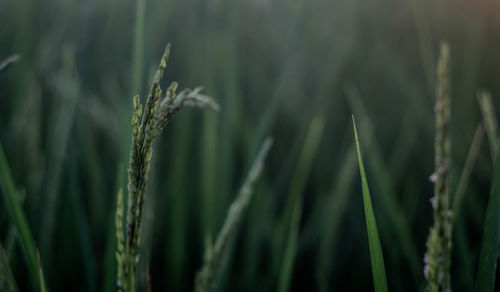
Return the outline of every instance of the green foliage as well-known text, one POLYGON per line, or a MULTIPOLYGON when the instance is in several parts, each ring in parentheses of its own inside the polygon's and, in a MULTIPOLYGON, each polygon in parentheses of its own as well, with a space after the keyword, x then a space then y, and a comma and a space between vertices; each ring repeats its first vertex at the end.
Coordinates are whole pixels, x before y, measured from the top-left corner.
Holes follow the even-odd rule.
POLYGON ((32 281, 32 284, 35 289, 46 290, 42 272, 38 257, 34 241, 25 215, 18 201, 18 196, 12 177, 6 157, 4 153, 2 145, 0 143, 0 185, 2 190, 4 201, 12 220, 16 226, 19 240, 32 281))
MULTIPOLYGON (((453 231, 450 286, 456 291, 472 291, 480 252, 485 213, 495 154, 498 135, 491 117, 498 116, 500 34, 495 34, 500 11, 481 2, 393 0, 365 3, 361 1, 253 1, 209 0, 129 1, 107 0, 68 1, 0 0, 0 61, 18 52, 23 60, 0 71, 0 140, 6 152, 18 201, 40 252, 45 280, 51 291, 83 290, 117 291, 118 259, 127 263, 128 190, 126 180, 132 136, 130 96, 141 94, 142 111, 136 121, 141 129, 150 87, 166 37, 175 44, 155 112, 159 116, 164 96, 182 96, 173 79, 182 84, 204 84, 204 91, 186 91, 184 97, 196 95, 189 103, 205 102, 204 94, 215 96, 222 109, 220 113, 185 111, 170 122, 167 136, 158 134, 168 119, 158 121, 151 143, 154 153, 149 164, 142 215, 137 237, 136 291, 192 291, 207 241, 214 244, 248 166, 266 134, 275 137, 271 158, 259 180, 232 244, 227 264, 218 281, 218 291, 369 291, 372 287, 369 250, 365 248, 366 225, 359 180, 355 180, 358 167, 350 114, 355 113, 374 205, 386 272, 391 276, 388 286, 393 291, 417 291, 425 286, 422 260, 433 211, 429 205, 433 186, 427 179, 434 169, 434 102, 438 37, 448 37, 454 53, 450 67, 453 118, 448 133, 451 144, 449 174, 453 231), (309 127, 320 112, 324 126, 316 149, 305 156, 309 127), (483 88, 492 96, 485 104, 481 90, 479 105, 474 96, 483 88), (115 209, 123 225, 117 226, 115 209), (121 203, 117 194, 123 188, 121 203)), ((26 263, 16 222, 10 216, 10 207, 0 199, 0 241, 19 290, 39 290, 26 263)), ((162 112, 172 112, 182 101, 163 103, 162 112)))
POLYGON ((478 94, 478 98, 483 118, 483 123, 485 128, 488 135, 490 147, 491 154, 491 158, 493 162, 496 160, 496 151, 498 143, 498 123, 495 115, 494 108, 491 96, 488 92, 483 91, 478 94))
POLYGON ((482 126, 478 125, 468 152, 465 164, 462 170, 458 184, 455 193, 453 197, 453 202, 452 213, 454 219, 459 217, 462 202, 465 196, 467 187, 469 183, 471 174, 478 157, 482 143, 484 135, 484 130, 482 126))
POLYGON ((350 195, 350 191, 352 187, 356 171, 356 153, 355 144, 349 148, 347 153, 341 166, 335 174, 336 179, 333 185, 329 200, 326 206, 326 210, 322 219, 330 224, 324 226, 325 230, 322 234, 318 256, 318 284, 324 291, 329 289, 325 279, 330 270, 327 266, 331 265, 329 256, 339 243, 339 235, 341 224, 348 211, 350 195))
MULTIPOLYGON (((485 217, 482 248, 480 253, 479 264, 475 288, 475 292, 487 292, 494 291, 495 283, 495 279, 498 257, 498 251, 500 228, 500 163, 497 158, 495 165, 494 173, 485 217)), ((498 149, 496 157, 500 157, 500 148, 498 149)))
POLYGON ((322 138, 325 124, 323 116, 315 116, 311 121, 305 137, 303 147, 300 153, 290 186, 288 199, 283 218, 286 233, 284 242, 283 240, 284 248, 282 255, 278 286, 278 291, 286 292, 290 290, 291 282, 294 270, 296 256, 299 237, 299 230, 302 214, 303 194, 307 178, 310 174, 314 159, 316 156, 319 144, 322 138))
POLYGON ((451 253, 452 213, 449 206, 449 176, 450 154, 450 139, 449 135, 450 120, 449 73, 449 48, 446 44, 442 44, 439 62, 437 72, 438 77, 435 109, 436 115, 435 161, 435 172, 431 175, 431 180, 434 184, 434 196, 431 200, 431 204, 433 209, 434 224, 430 229, 428 239, 426 244, 427 251, 424 257, 424 274, 427 279, 427 290, 431 292, 447 291, 451 291, 450 272, 451 253))
MULTIPOLYGON (((419 283, 421 270, 420 259, 416 246, 415 241, 412 237, 410 222, 404 210, 398 201, 398 192, 397 192, 394 178, 398 173, 391 172, 382 154, 382 151, 378 145, 377 138, 374 127, 374 121, 368 115, 367 110, 363 103, 359 91, 354 87, 349 87, 346 91, 347 97, 353 112, 357 114, 358 121, 361 126, 359 134, 366 146, 367 154, 371 162, 369 165, 372 171, 374 178, 374 186, 377 187, 378 194, 377 198, 381 203, 385 211, 382 215, 386 216, 389 223, 395 230, 398 240, 401 244, 401 248, 404 253, 408 268, 411 269, 413 278, 416 283, 419 283)), ((400 159, 398 156, 393 159, 400 159)))
POLYGON ((41 263, 40 256, 39 252, 37 250, 37 256, 38 272, 38 276, 40 280, 39 290, 42 292, 47 292, 47 288, 46 286, 45 279, 41 263))
POLYGON ((375 290, 377 292, 381 292, 388 291, 387 281, 382 250, 378 233, 375 216, 370 196, 370 192, 367 180, 359 143, 359 140, 355 121, 353 115, 353 123, 357 153, 358 157, 359 167, 362 184, 362 188, 364 208, 369 245, 371 262, 372 264, 372 272, 375 290))

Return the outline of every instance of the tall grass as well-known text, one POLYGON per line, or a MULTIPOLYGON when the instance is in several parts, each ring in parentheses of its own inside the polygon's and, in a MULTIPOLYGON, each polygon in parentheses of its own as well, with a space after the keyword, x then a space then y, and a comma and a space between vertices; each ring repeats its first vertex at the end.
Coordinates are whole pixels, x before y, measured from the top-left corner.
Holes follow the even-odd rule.
MULTIPOLYGON (((117 229, 123 238, 123 253, 127 253, 127 191, 125 171, 117 169, 121 163, 126 170, 132 131, 128 126, 131 113, 130 96, 147 91, 156 68, 155 56, 162 52, 166 36, 179 48, 170 60, 165 89, 174 77, 182 84, 204 84, 206 95, 217 96, 222 112, 184 112, 171 121, 167 135, 154 138, 138 247, 134 289, 180 291, 191 290, 203 261, 203 248, 217 242, 217 232, 223 229, 225 216, 250 162, 265 136, 271 134, 275 139, 271 158, 255 187, 255 192, 218 283, 218 291, 331 291, 367 291, 373 288, 370 251, 366 246, 366 220, 357 176, 357 165, 350 113, 355 114, 388 281, 388 288, 395 291, 417 291, 424 281, 422 260, 426 237, 433 219, 429 201, 433 185, 426 179, 433 170, 435 70, 438 37, 447 37, 454 49, 450 68, 453 118, 450 123, 449 171, 453 234, 449 285, 457 291, 474 289, 481 243, 492 239, 485 230, 485 212, 496 147, 488 146, 499 135, 490 129, 484 113, 480 129, 476 127, 483 109, 474 98, 479 87, 490 91, 490 111, 498 117, 498 63, 499 35, 495 33, 500 11, 480 1, 475 3, 392 0, 362 3, 358 1, 239 1, 223 0, 115 1, 72 1, 0 0, 0 60, 17 52, 24 58, 0 73, 0 140, 5 150, 18 201, 40 252, 46 280, 51 291, 86 290, 115 291, 117 278, 115 209, 118 189, 123 188, 121 227, 117 229), (316 149, 307 133, 318 112, 322 112, 322 131, 316 149), (481 140, 481 127, 486 136, 481 140)), ((20 291, 39 289, 32 279, 19 242, 20 236, 7 204, 0 203, 0 240, 6 255, 6 262, 20 291)))
POLYGON ((0 185, 2 189, 5 204, 12 220, 15 224, 17 231, 19 242, 22 249, 25 260, 28 267, 29 273, 32 280, 32 286, 34 290, 39 290, 46 291, 45 283, 41 271, 39 258, 35 243, 25 214, 18 201, 18 196, 15 185, 12 178, 8 163, 1 144, 0 145, 0 185))

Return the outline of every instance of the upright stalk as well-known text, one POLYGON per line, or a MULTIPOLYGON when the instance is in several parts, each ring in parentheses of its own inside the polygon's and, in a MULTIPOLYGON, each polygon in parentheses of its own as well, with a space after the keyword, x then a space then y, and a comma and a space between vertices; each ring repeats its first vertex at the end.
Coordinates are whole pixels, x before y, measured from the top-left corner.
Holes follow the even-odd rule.
POLYGON ((427 244, 427 251, 424 258, 424 274, 427 280, 427 291, 431 292, 446 291, 451 291, 450 280, 450 267, 452 224, 451 225, 452 214, 449 204, 449 177, 450 143, 449 127, 450 113, 449 80, 449 48, 446 44, 442 44, 440 56, 437 71, 437 78, 438 78, 435 110, 436 120, 435 155, 435 172, 431 175, 431 180, 434 184, 434 196, 431 200, 433 211, 434 224, 430 229, 427 244))
POLYGON ((119 288, 124 291, 135 291, 135 277, 136 267, 139 260, 138 249, 140 242, 141 227, 146 195, 146 187, 152 153, 152 142, 162 131, 171 118, 183 107, 200 107, 218 110, 218 105, 209 97, 200 94, 201 88, 189 89, 176 93, 177 83, 173 82, 167 90, 166 96, 162 98, 162 92, 160 88, 160 82, 165 71, 170 49, 170 44, 165 50, 158 69, 143 111, 138 95, 133 98, 134 110, 132 121, 132 139, 128 175, 128 190, 126 228, 125 233, 122 225, 123 211, 123 195, 121 190, 118 195, 116 218, 117 242, 118 282, 119 288))

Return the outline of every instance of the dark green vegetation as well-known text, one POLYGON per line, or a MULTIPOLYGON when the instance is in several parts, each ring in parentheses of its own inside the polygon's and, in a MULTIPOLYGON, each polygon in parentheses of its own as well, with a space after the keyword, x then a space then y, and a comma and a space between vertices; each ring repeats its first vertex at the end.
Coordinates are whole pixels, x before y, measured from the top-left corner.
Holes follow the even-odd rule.
POLYGON ((387 282, 382 250, 379 237, 372 203, 364 165, 360 148, 358 135, 354 117, 353 115, 353 122, 358 160, 362 185, 363 200, 365 215, 369 244, 374 286, 376 292, 388 292, 387 282))
POLYGON ((126 210, 127 171, 132 132, 130 121, 133 95, 147 96, 165 43, 172 42, 172 50, 162 89, 175 79, 184 87, 204 86, 204 93, 219 102, 221 111, 181 111, 153 143, 154 152, 147 188, 135 285, 142 292, 150 285, 153 291, 193 291, 196 276, 215 247, 230 208, 266 135, 275 139, 245 214, 241 218, 218 286, 225 291, 369 291, 374 288, 370 252, 351 119, 354 112, 383 255, 388 288, 392 291, 418 291, 426 286, 423 261, 430 227, 434 224, 431 203, 433 184, 427 179, 434 171, 436 72, 440 40, 447 40, 450 48, 450 134, 449 194, 452 213, 451 286, 455 292, 493 288, 497 258, 499 183, 492 185, 498 136, 492 113, 499 117, 500 6, 489 2, 389 0, 385 1, 244 1, 158 0, 120 1, 0 0, 0 62, 17 53, 23 57, 0 72, 0 142, 3 147, 0 211, 0 285, 23 291, 40 288, 41 280, 36 249, 40 255, 46 285, 50 291, 116 291, 115 218, 117 191, 122 188, 126 210), (493 107, 482 111, 479 104, 487 104, 482 89, 490 93, 493 107))

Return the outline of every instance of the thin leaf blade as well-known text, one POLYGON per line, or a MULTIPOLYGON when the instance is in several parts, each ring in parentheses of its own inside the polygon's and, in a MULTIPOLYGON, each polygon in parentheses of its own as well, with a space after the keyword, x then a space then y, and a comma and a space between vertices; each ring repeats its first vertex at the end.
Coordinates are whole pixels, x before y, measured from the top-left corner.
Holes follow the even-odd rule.
MULTIPOLYGON (((497 159, 495 166, 494 174, 485 219, 483 238, 483 243, 480 254, 479 265, 475 289, 476 292, 485 292, 494 291, 498 251, 500 224, 500 161, 497 159)), ((496 157, 498 158, 500 151, 497 151, 496 157)))
POLYGON ((8 163, 4 153, 2 145, 0 143, 0 187, 2 191, 6 206, 17 229, 20 244, 31 276, 33 287, 40 287, 40 290, 46 290, 43 274, 40 273, 41 269, 39 258, 37 256, 35 244, 26 216, 19 203, 17 193, 8 163))
POLYGON ((371 202, 370 193, 364 167, 359 144, 359 140, 355 121, 353 115, 353 125, 354 129, 356 146, 358 158, 361 179, 362 181, 362 188, 364 207, 365 216, 367 228, 372 269, 373 278, 375 290, 377 292, 383 292, 388 291, 387 282, 382 250, 378 234, 375 217, 372 204, 371 202))

